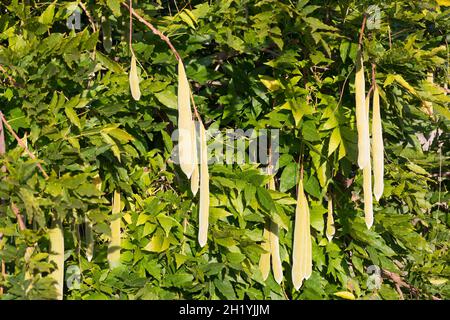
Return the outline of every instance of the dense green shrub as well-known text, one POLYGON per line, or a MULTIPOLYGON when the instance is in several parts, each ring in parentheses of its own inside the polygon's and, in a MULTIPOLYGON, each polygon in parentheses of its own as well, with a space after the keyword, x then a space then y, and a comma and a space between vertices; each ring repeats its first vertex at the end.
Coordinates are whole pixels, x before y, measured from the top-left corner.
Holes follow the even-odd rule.
POLYGON ((65 239, 66 299, 334 299, 336 292, 347 291, 362 299, 399 299, 402 291, 404 298, 450 298, 448 187, 448 150, 449 100, 442 89, 449 78, 449 8, 434 1, 217 0, 209 1, 137 1, 134 9, 169 37, 183 59, 199 111, 207 128, 280 129, 280 168, 276 174, 277 191, 266 191, 267 178, 255 164, 210 165, 211 208, 208 246, 201 248, 197 242, 198 197, 192 197, 188 180, 170 158, 174 145, 170 137, 176 126, 177 61, 167 45, 138 20, 133 21, 133 48, 139 63, 141 100, 133 101, 129 88, 128 10, 117 0, 83 1, 91 19, 82 11, 81 30, 69 30, 65 23, 80 1, 10 1, 0 3, 0 109, 20 137, 27 136, 27 144, 50 176, 46 180, 31 159, 6 130, 6 153, 0 162, 6 169, 0 172, 0 234, 0 257, 5 263, 5 275, 0 278, 4 299, 42 299, 56 297, 49 274, 56 267, 48 258, 49 241, 47 232, 54 220, 63 221, 65 239), (379 202, 374 203, 375 221, 371 231, 364 224, 362 200, 362 174, 356 165, 356 140, 354 90, 355 57, 363 16, 371 4, 379 6, 381 22, 368 20, 363 41, 367 88, 371 80, 371 63, 376 64, 376 80, 380 88, 385 150, 385 191, 379 202), (305 189, 310 203, 313 246, 313 273, 298 292, 293 289, 290 275, 297 172, 301 152, 304 160, 305 189), (264 219, 270 216, 280 223, 280 244, 285 278, 280 287, 270 275, 265 283, 258 268, 264 219), (121 267, 109 271, 107 258, 113 190, 121 191, 123 205, 121 267), (337 232, 330 244, 324 233, 327 194, 333 197, 337 232), (91 220, 96 247, 92 261, 86 259, 86 219, 91 220), (371 288, 371 264, 384 270, 382 287, 371 288), (26 230, 19 230, 13 202, 25 219, 26 230), (424 113, 423 101, 433 102, 434 116, 424 113), (425 149, 422 137, 436 136, 425 149), (433 72, 435 86, 426 81, 428 72, 433 72), (80 287, 75 275, 81 269, 80 287), (96 188, 100 176, 102 189, 96 188))

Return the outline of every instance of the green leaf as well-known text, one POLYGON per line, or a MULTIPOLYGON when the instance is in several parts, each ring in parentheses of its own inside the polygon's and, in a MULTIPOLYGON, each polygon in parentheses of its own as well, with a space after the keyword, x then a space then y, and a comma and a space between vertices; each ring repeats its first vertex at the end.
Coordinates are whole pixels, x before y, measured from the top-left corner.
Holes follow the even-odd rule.
POLYGON ((55 7, 55 2, 51 4, 47 7, 43 13, 39 18, 38 21, 43 24, 47 25, 51 25, 53 22, 55 7))
POLYGON ((297 163, 293 162, 294 163, 290 163, 284 168, 280 178, 280 192, 285 192, 289 190, 296 185, 297 181, 298 168, 297 163))
POLYGON ((106 2, 108 6, 111 10, 113 12, 114 16, 118 17, 121 16, 120 5, 121 0, 106 0, 106 2))
POLYGON ((218 279, 215 279, 214 282, 215 287, 216 287, 221 294, 227 299, 229 300, 233 300, 237 299, 232 285, 230 281, 226 279, 222 280, 218 279))
POLYGON ((342 139, 341 138, 339 127, 336 127, 333 131, 330 137, 328 149, 328 156, 330 156, 338 147, 341 142, 342 139))
POLYGON ((263 187, 257 187, 256 192, 258 201, 261 205, 264 208, 268 211, 271 212, 275 211, 275 205, 273 200, 269 192, 263 187))
POLYGON ((65 113, 69 119, 72 124, 73 124, 80 129, 82 129, 80 120, 77 114, 74 109, 70 106, 66 106, 65 109, 65 113))

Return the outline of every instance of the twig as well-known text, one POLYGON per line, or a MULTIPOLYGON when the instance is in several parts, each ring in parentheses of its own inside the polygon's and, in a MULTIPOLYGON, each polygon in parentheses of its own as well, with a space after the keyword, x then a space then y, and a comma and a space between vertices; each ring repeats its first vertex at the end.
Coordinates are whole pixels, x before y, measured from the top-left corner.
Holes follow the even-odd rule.
POLYGON ((83 10, 88 18, 89 21, 92 27, 94 34, 97 31, 96 26, 94 20, 92 16, 87 9, 87 8, 84 3, 80 1, 79 5, 80 5, 83 10))
MULTIPOLYGON (((28 148, 24 143, 17 135, 9 124, 4 115, 1 111, 0 116, 1 120, 4 124, 10 133, 11 133, 18 143, 33 160, 38 160, 35 156, 28 148)), ((46 179, 50 178, 49 177, 47 173, 45 171, 42 166, 38 161, 36 164, 46 179)))
POLYGON ((163 34, 157 29, 149 22, 139 15, 134 9, 130 8, 130 6, 125 3, 122 3, 122 5, 131 11, 133 16, 137 18, 137 19, 148 27, 153 33, 161 38, 169 47, 175 56, 177 60, 180 60, 180 55, 170 41, 168 37, 163 34))
POLYGON ((365 13, 364 15, 361 27, 359 36, 359 40, 358 45, 359 43, 359 49, 362 45, 362 40, 364 33, 365 26, 366 24, 367 16, 365 13))
POLYGON ((18 224, 19 226, 19 230, 23 231, 24 229, 25 231, 26 227, 22 217, 19 210, 13 201, 11 204, 11 208, 17 219, 18 224))
MULTIPOLYGON (((1 260, 1 273, 3 280, 6 276, 6 268, 4 260, 1 260)), ((0 294, 1 296, 4 292, 4 291, 3 287, 0 287, 0 294)))
MULTIPOLYGON (((132 6, 125 4, 127 3, 122 3, 122 5, 128 9, 130 13, 130 40, 131 38, 131 15, 132 15, 145 25, 156 35, 168 45, 177 60, 178 61, 182 60, 179 54, 171 42, 170 39, 153 26, 153 25, 138 14, 132 7, 132 6)), ((192 90, 190 90, 191 99, 194 112, 195 115, 198 120, 203 123, 197 109, 192 92, 192 90)), ((131 41, 130 43, 130 49, 131 47, 131 41)))
POLYGON ((8 79, 8 80, 13 86, 20 87, 20 85, 16 82, 14 78, 8 74, 5 68, 1 65, 0 66, 0 72, 2 72, 8 79))
POLYGON ((395 284, 396 288, 399 293, 400 297, 403 298, 403 293, 402 295, 401 289, 402 287, 406 288, 416 297, 418 296, 419 292, 419 290, 413 286, 407 283, 402 279, 400 275, 397 274, 384 269, 382 269, 382 275, 386 276, 389 279, 395 284))
POLYGON ((132 47, 132 25, 133 27, 132 18, 132 11, 133 13, 132 4, 132 0, 130 0, 129 9, 129 47, 131 54, 135 55, 134 54, 132 47))

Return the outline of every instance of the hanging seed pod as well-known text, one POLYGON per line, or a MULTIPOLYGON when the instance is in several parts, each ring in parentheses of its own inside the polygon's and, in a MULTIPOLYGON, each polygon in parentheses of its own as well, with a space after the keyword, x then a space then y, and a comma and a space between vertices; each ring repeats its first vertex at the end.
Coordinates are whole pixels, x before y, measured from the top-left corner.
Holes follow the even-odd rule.
POLYGON ((106 52, 110 53, 112 46, 111 26, 110 22, 108 18, 104 16, 103 15, 101 19, 102 35, 102 40, 103 46, 106 52))
POLYGON ((133 52, 132 53, 131 62, 131 66, 130 70, 129 77, 130 88, 133 99, 137 101, 140 100, 141 94, 139 86, 139 80, 137 70, 136 62, 136 58, 133 52))
POLYGON ((283 278, 282 264, 280 256, 279 243, 279 228, 278 224, 273 221, 271 221, 270 226, 270 252, 272 260, 272 267, 275 281, 279 284, 282 282, 283 278))
MULTIPOLYGON (((89 219, 87 215, 86 214, 84 224, 85 228, 85 232, 86 252, 86 257, 89 262, 92 261, 94 255, 95 243, 94 235, 93 230, 93 224, 89 219)), ((93 179, 93 183, 94 183, 97 190, 101 192, 102 182, 100 176, 97 174, 93 179)))
MULTIPOLYGON (((120 263, 121 236, 121 217, 113 219, 110 223, 111 235, 111 239, 108 247, 108 251, 107 258, 109 263, 110 269, 116 268, 120 263)), ((112 215, 119 214, 121 209, 121 204, 120 193, 114 190, 114 194, 112 206, 112 215)))
POLYGON ((64 238, 62 226, 61 222, 56 222, 54 227, 48 230, 48 234, 50 243, 50 248, 49 261, 56 263, 56 269, 50 275, 51 278, 56 281, 55 287, 57 293, 56 300, 63 300, 64 274, 64 238))
POLYGON ((373 103, 372 126, 372 155, 373 163, 374 185, 374 195, 377 202, 381 197, 383 193, 384 185, 384 150, 382 132, 382 125, 380 113, 380 104, 378 87, 375 85, 373 96, 373 103))
POLYGON ((335 230, 333 212, 333 207, 332 198, 330 194, 328 197, 328 210, 327 215, 326 232, 326 236, 329 242, 331 242, 335 234, 335 230))
MULTIPOLYGON (((282 264, 280 256, 279 243, 279 225, 272 220, 270 223, 270 253, 272 261, 272 267, 275 281, 280 284, 283 279, 282 264)), ((269 181, 268 188, 271 190, 276 190, 274 177, 272 176, 269 181)), ((270 164, 268 173, 272 175, 273 173, 273 168, 272 164, 270 164)))
MULTIPOLYGON (((373 209, 372 186, 372 172, 370 156, 369 156, 367 165, 363 169, 363 188, 364 204, 365 222, 368 229, 370 229, 373 224, 373 209)), ((368 95, 366 99, 365 106, 366 115, 367 119, 369 118, 370 96, 368 95)), ((368 140, 368 146, 370 151, 370 140, 368 140)))
POLYGON ((368 164, 370 156, 369 141, 369 124, 365 109, 365 82, 363 60, 361 49, 359 49, 357 55, 356 67, 355 86, 356 117, 356 122, 358 134, 358 165, 361 170, 368 164))
MULTIPOLYGON (((423 111, 431 117, 433 116, 433 106, 432 102, 428 101, 424 101, 423 104, 423 111)), ((434 83, 434 76, 433 72, 428 72, 427 75, 427 81, 432 84, 434 83)))
POLYGON ((193 141, 193 137, 192 135, 194 123, 192 119, 192 115, 190 99, 190 87, 186 75, 184 66, 180 58, 178 66, 178 120, 179 142, 179 160, 181 168, 188 178, 190 178, 195 168, 194 159, 194 155, 192 151, 193 141))
POLYGON ((265 280, 268 278, 270 271, 270 258, 271 254, 270 235, 270 223, 271 222, 267 221, 264 228, 263 235, 263 240, 262 247, 265 251, 265 252, 261 254, 259 262, 259 268, 262 274, 263 280, 265 280))
POLYGON ((201 247, 205 245, 207 241, 208 222, 209 216, 209 176, 208 169, 207 148, 205 128, 201 122, 199 122, 200 132, 200 151, 201 155, 200 160, 200 193, 199 216, 199 231, 198 240, 201 247))
POLYGON ((94 254, 95 241, 93 231, 93 226, 92 222, 87 218, 89 217, 85 217, 85 222, 86 249, 86 257, 89 262, 92 261, 94 254))
POLYGON ((294 237, 293 250, 292 279, 294 287, 297 291, 301 286, 303 281, 309 278, 312 272, 312 257, 311 255, 312 247, 310 231, 310 224, 308 203, 304 192, 303 181, 301 178, 298 187, 297 203, 295 215, 294 237))
POLYGON ((197 194, 199 187, 199 163, 200 161, 198 159, 200 152, 198 152, 197 147, 198 146, 197 142, 197 138, 198 134, 197 135, 198 130, 195 121, 193 127, 192 125, 193 135, 193 139, 192 150, 194 157, 194 170, 191 176, 191 190, 194 196, 197 194))

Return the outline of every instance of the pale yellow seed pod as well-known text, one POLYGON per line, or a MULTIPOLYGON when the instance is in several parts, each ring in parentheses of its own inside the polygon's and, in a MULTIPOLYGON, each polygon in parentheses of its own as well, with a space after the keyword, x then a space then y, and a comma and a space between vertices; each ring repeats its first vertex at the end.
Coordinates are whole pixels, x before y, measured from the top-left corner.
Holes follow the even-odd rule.
MULTIPOLYGON (((111 236, 110 242, 108 248, 107 258, 109 263, 110 269, 113 269, 120 265, 120 260, 121 238, 121 218, 119 217, 114 219, 110 222, 111 236)), ((120 192, 114 191, 112 206, 112 215, 120 213, 121 209, 121 205, 120 192)))
POLYGON ((57 267, 50 275, 51 278, 56 281, 55 287, 57 293, 56 300, 63 300, 64 276, 64 238, 62 224, 58 221, 54 227, 49 229, 48 233, 50 244, 49 261, 55 263, 57 267))
POLYGON ((270 258, 271 254, 270 235, 270 222, 266 222, 263 233, 263 240, 262 247, 266 252, 261 254, 259 262, 259 268, 262 274, 263 280, 265 280, 268 278, 270 271, 270 258))
MULTIPOLYGON (((423 104, 423 108, 425 113, 427 113, 431 118, 433 115, 433 103, 429 101, 424 101, 423 104)), ((432 84, 434 83, 434 76, 433 72, 428 72, 427 75, 427 81, 432 84)))
POLYGON ((361 50, 358 49, 356 66, 355 87, 356 116, 356 122, 358 134, 358 165, 361 170, 368 164, 370 156, 369 141, 369 124, 365 109, 365 80, 364 73, 363 58, 361 50))
POLYGON ((192 119, 192 115, 190 97, 190 89, 183 63, 180 58, 178 65, 178 121, 179 141, 178 146, 180 167, 189 179, 190 178, 195 168, 194 159, 194 154, 192 153, 193 139, 194 138, 192 134, 193 130, 194 122, 192 119))
POLYGON ((141 94, 139 86, 139 80, 137 71, 136 58, 134 54, 135 53, 132 53, 130 70, 129 77, 130 88, 133 99, 137 101, 140 100, 141 94))
POLYGON ((270 227, 270 249, 272 261, 272 267, 275 281, 279 284, 281 283, 283 279, 282 262, 280 257, 279 238, 279 228, 278 224, 271 220, 270 227))
POLYGON ((333 212, 333 207, 332 198, 330 194, 328 197, 328 208, 327 215, 326 232, 326 236, 329 242, 331 242, 335 234, 335 230, 333 212))
POLYGON ((384 149, 382 131, 382 124, 380 112, 380 104, 378 87, 375 85, 373 96, 373 103, 372 126, 372 155, 373 163, 374 185, 374 195, 377 202, 381 197, 383 193, 384 185, 384 149))
MULTIPOLYGON (((93 228, 93 224, 86 215, 85 218, 85 222, 84 220, 85 229, 86 253, 86 257, 89 262, 92 261, 92 260, 94 256, 95 242, 93 228)), ((100 176, 97 174, 93 179, 93 183, 94 183, 97 190, 101 191, 102 186, 102 182, 100 176)))
MULTIPOLYGON (((370 229, 373 224, 373 209, 372 186, 372 172, 370 155, 369 153, 368 163, 363 169, 363 190, 364 204, 365 222, 368 229, 370 229)), ((370 96, 368 95, 366 99, 366 106, 365 108, 367 119, 369 118, 370 96)), ((370 139, 367 143, 370 151, 370 139)))
POLYGON ((308 279, 312 272, 312 254, 311 256, 312 247, 310 231, 310 224, 308 203, 304 191, 303 182, 301 178, 298 187, 297 203, 295 217, 293 253, 292 274, 292 279, 294 287, 297 291, 300 288, 304 280, 308 279))
MULTIPOLYGON (((270 252, 272 264, 272 268, 274 276, 275 281, 279 284, 282 282, 283 278, 282 263, 280 255, 279 240, 279 225, 272 220, 270 223, 270 252)), ((269 179, 268 188, 271 190, 275 190, 275 180, 273 176, 269 179)), ((270 164, 268 173, 272 175, 273 173, 272 165, 270 164)))
POLYGON ((207 150, 207 146, 205 129, 202 123, 199 121, 200 135, 200 150, 201 154, 200 161, 200 193, 199 216, 199 231, 198 240, 201 247, 205 245, 207 241, 208 224, 209 216, 209 180, 207 150))
POLYGON ((193 139, 192 150, 194 157, 194 163, 195 167, 190 179, 191 179, 191 190, 194 196, 197 194, 199 187, 199 163, 200 161, 198 160, 199 154, 201 152, 198 152, 197 147, 197 139, 198 133, 197 135, 198 129, 196 128, 195 121, 193 127, 192 125, 193 135, 193 139))

